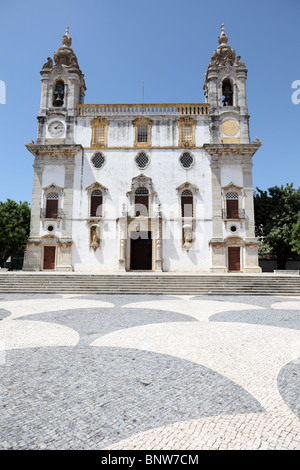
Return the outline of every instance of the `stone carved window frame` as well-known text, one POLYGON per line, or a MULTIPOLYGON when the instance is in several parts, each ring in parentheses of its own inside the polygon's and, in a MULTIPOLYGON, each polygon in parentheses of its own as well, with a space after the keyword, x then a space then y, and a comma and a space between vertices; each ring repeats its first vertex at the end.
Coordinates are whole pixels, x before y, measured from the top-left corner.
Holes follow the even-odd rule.
POLYGON ((135 134, 134 147, 137 147, 142 149, 151 147, 151 131, 153 123, 153 122, 150 118, 140 117, 139 117, 132 122, 135 130, 135 134), (147 126, 147 142, 138 142, 138 127, 141 126, 147 126))
MULTIPOLYGON (((154 198, 158 195, 154 190, 152 180, 150 177, 148 177, 141 173, 139 176, 132 178, 131 190, 126 193, 127 197, 129 197, 130 203, 130 217, 135 219, 135 193, 138 188, 147 188, 149 197, 148 210, 148 218, 153 217, 153 204, 154 198)), ((142 215, 137 217, 143 217, 142 215)))
POLYGON ((198 187, 188 182, 183 183, 183 184, 176 188, 178 199, 178 212, 179 210, 178 216, 180 220, 184 219, 184 217, 182 217, 181 208, 181 203, 182 193, 186 190, 190 191, 192 193, 193 199, 193 217, 188 217, 188 219, 194 219, 196 218, 197 202, 197 195, 199 191, 198 187))
POLYGON ((190 150, 185 150, 179 155, 178 160, 180 165, 182 169, 187 171, 191 169, 194 166, 195 162, 195 158, 193 154, 192 154, 190 150), (192 159, 192 161, 191 165, 187 168, 182 164, 181 160, 186 153, 188 153, 192 159))
POLYGON ((88 200, 88 215, 87 220, 89 225, 94 224, 96 220, 97 221, 102 221, 105 217, 105 206, 108 189, 103 185, 97 182, 95 182, 86 188, 88 200), (100 190, 102 193, 102 212, 101 216, 95 216, 97 217, 90 216, 91 210, 91 201, 92 193, 96 190, 100 190))
POLYGON ((91 147, 94 148, 103 148, 107 147, 107 138, 109 121, 106 118, 99 116, 93 119, 92 119, 90 124, 91 126, 91 147), (100 127, 103 127, 103 142, 97 142, 96 139, 96 129, 100 127))
POLYGON ((139 170, 144 170, 150 165, 151 161, 149 156, 147 152, 142 150, 138 152, 134 159, 134 161, 136 165, 139 170), (146 157, 147 157, 148 161, 145 166, 141 167, 138 165, 137 160, 143 153, 146 157))
POLYGON ((103 169, 107 162, 107 159, 105 154, 101 151, 97 151, 93 153, 90 159, 90 161, 91 165, 94 170, 99 171, 103 169), (97 155, 99 155, 104 158, 103 159, 104 161, 102 165, 98 167, 95 165, 93 161, 97 155))
POLYGON ((63 217, 50 218, 46 218, 47 199, 49 194, 54 193, 58 194, 58 213, 62 213, 63 207, 63 201, 64 189, 52 183, 52 184, 48 186, 43 188, 43 194, 41 212, 44 213, 41 217, 42 222, 45 223, 47 220, 47 224, 50 220, 52 221, 56 221, 57 223, 57 227, 59 227, 61 218, 63 217))
MULTIPOLYGON (((228 194, 232 192, 237 193, 238 197, 238 208, 239 212, 244 210, 244 188, 237 185, 232 182, 230 184, 226 186, 221 188, 222 202, 222 213, 225 214, 227 213, 227 194, 228 194)), ((232 220, 238 220, 240 221, 244 219, 240 217, 236 219, 229 219, 225 216, 224 220, 226 225, 228 222, 232 223, 232 220)))
POLYGON ((179 119, 177 123, 179 135, 178 146, 182 148, 188 148, 195 147, 195 135, 196 121, 195 119, 188 116, 184 116, 179 119), (191 133, 191 137, 189 141, 186 141, 184 138, 183 131, 185 126, 189 126, 190 128, 191 133))
POLYGON ((199 191, 198 187, 186 181, 185 183, 176 188, 178 199, 178 212, 179 210, 178 218, 182 232, 182 248, 189 251, 193 245, 194 239, 194 234, 196 226, 196 218, 197 204, 196 206, 197 199, 197 195, 199 191), (193 199, 193 215, 190 217, 182 217, 182 196, 184 191, 188 191, 191 192, 193 199))

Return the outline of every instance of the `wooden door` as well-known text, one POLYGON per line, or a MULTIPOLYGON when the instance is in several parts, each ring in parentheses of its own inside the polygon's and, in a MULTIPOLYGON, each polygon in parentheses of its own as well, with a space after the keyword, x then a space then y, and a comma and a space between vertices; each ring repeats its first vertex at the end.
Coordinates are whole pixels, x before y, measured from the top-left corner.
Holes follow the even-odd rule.
POLYGON ((240 271, 240 247, 228 247, 228 265, 229 271, 240 271))
POLYGON ((239 217, 238 202, 239 201, 235 199, 233 200, 228 199, 230 200, 227 200, 227 218, 230 219, 238 219, 239 217))
POLYGON ((152 270, 152 245, 151 232, 140 232, 140 237, 136 239, 131 239, 131 270, 152 270))
POLYGON ((55 267, 55 253, 56 247, 54 246, 45 246, 44 249, 44 254, 43 269, 54 269, 55 267))
POLYGON ((58 214, 58 199, 47 199, 46 208, 46 218, 57 218, 58 214))

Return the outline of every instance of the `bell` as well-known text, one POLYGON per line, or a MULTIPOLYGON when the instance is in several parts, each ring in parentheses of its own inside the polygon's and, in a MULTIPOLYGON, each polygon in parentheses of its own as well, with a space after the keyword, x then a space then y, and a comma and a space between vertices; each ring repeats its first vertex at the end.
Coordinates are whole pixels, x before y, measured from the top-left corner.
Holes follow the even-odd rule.
POLYGON ((53 105, 57 107, 63 105, 64 91, 64 86, 60 83, 58 83, 54 92, 54 95, 55 97, 53 105))
POLYGON ((223 104, 226 106, 232 106, 232 100, 233 92, 230 86, 226 85, 223 89, 223 104))

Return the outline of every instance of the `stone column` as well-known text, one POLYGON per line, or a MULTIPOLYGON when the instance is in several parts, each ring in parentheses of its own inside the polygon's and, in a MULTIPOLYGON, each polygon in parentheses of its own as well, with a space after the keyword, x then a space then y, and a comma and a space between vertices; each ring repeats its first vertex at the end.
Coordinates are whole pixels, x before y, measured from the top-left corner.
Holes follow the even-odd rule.
POLYGON ((119 220, 120 224, 120 251, 119 266, 119 270, 122 271, 126 271, 126 253, 127 231, 127 213, 126 206, 127 205, 123 204, 122 211, 122 215, 119 220))
POLYGON ((30 238, 40 238, 40 215, 42 195, 42 183, 43 167, 36 163, 34 165, 33 187, 32 196, 31 212, 30 233, 30 238))
POLYGON ((212 265, 210 269, 213 272, 226 272, 227 268, 225 265, 225 254, 223 244, 223 229, 222 208, 221 185, 221 164, 218 160, 218 156, 212 156, 211 168, 212 176, 212 238, 211 243, 212 255, 212 265))
POLYGON ((64 219, 64 223, 63 238, 72 238, 72 227, 73 205, 73 192, 74 176, 74 172, 75 164, 66 164, 65 167, 64 195, 64 203, 63 207, 64 219))
POLYGON ((254 203, 253 196, 252 173, 252 162, 248 161, 250 162, 242 164, 243 172, 244 198, 245 207, 245 230, 246 234, 244 246, 244 265, 243 272, 261 272, 261 269, 258 264, 258 241, 255 237, 254 203))
POLYGON ((42 76, 41 83, 41 95, 40 108, 39 115, 46 115, 46 111, 49 107, 53 106, 51 105, 53 104, 48 102, 49 96, 49 78, 48 74, 46 75, 44 71, 44 76, 42 76))
POLYGON ((255 238, 255 232, 254 209, 253 190, 252 179, 252 160, 247 163, 242 163, 243 175, 244 201, 244 206, 246 217, 246 238, 255 238))
POLYGON ((74 172, 75 164, 71 163, 67 163, 65 166, 64 196, 63 212, 63 216, 62 233, 61 241, 58 247, 58 256, 57 258, 58 262, 56 268, 57 271, 73 271, 72 260, 72 228, 73 206, 73 196, 74 172))
POLYGON ((34 271, 41 269, 42 262, 41 258, 40 237, 40 214, 42 194, 42 183, 43 167, 35 160, 34 166, 33 186, 32 197, 31 210, 30 231, 30 235, 28 240, 27 247, 24 259, 23 270, 27 270, 34 271))
POLYGON ((160 215, 156 218, 154 226, 156 234, 155 247, 155 271, 162 271, 162 266, 163 262, 162 257, 162 219, 160 215))

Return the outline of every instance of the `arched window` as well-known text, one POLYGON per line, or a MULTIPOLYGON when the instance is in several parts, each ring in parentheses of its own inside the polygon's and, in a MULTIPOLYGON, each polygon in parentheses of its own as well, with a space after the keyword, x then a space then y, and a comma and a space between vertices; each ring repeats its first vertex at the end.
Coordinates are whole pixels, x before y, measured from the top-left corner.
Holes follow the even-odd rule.
POLYGON ((222 105, 225 106, 233 106, 233 88, 230 79, 227 78, 223 80, 222 87, 222 105))
POLYGON ((91 195, 90 214, 91 217, 102 217, 102 211, 103 195, 102 191, 97 189, 98 190, 94 190, 91 195))
POLYGON ((135 216, 148 216, 149 202, 149 190, 144 187, 140 187, 136 189, 135 194, 135 216))
POLYGON ((226 218, 231 219, 235 219, 239 218, 239 201, 238 193, 234 192, 228 192, 226 195, 226 218))
POLYGON ((64 102, 64 83, 62 80, 58 80, 60 81, 57 81, 55 86, 54 93, 53 102, 53 106, 58 107, 59 107, 63 106, 64 102))
POLYGON ((47 194, 46 203, 46 218, 57 218, 58 216, 58 202, 59 198, 58 194, 54 192, 51 192, 47 194))
POLYGON ((181 216, 184 217, 193 217, 193 195, 191 191, 189 190, 183 190, 181 194, 181 216))

